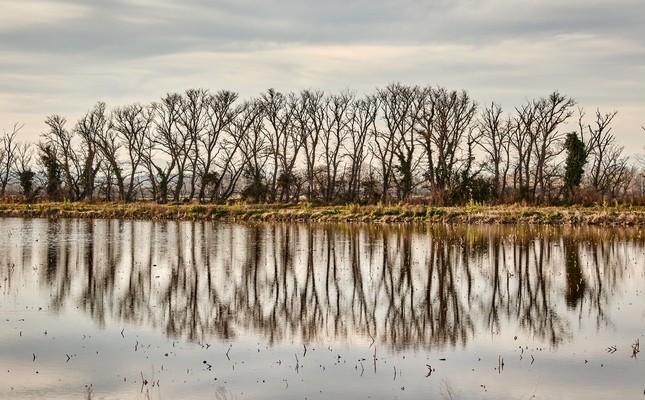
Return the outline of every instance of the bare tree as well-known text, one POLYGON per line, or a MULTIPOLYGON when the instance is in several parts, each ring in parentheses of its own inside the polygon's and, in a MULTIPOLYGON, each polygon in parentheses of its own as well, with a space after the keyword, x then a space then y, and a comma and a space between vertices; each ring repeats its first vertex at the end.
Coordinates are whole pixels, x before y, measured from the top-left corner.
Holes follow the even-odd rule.
POLYGON ((594 125, 582 123, 585 113, 583 109, 579 109, 579 116, 578 125, 581 137, 585 145, 589 161, 587 178, 586 180, 592 192, 602 197, 612 194, 612 189, 617 186, 619 182, 624 181, 627 167, 627 160, 621 156, 623 147, 617 145, 615 136, 611 132, 611 123, 618 111, 614 111, 601 114, 600 109, 596 110, 594 125), (585 138, 585 132, 589 134, 585 138))
POLYGON ((173 201, 178 202, 183 189, 186 170, 193 139, 186 130, 179 129, 178 125, 183 105, 182 96, 178 93, 167 94, 159 103, 153 104, 156 115, 155 122, 155 134, 153 140, 154 148, 167 155, 170 159, 163 168, 154 161, 150 151, 146 161, 152 164, 158 178, 160 201, 166 203, 168 193, 172 189, 173 201), (176 177, 174 189, 170 187, 171 181, 176 177))
POLYGON ((37 176, 31 164, 33 153, 33 149, 29 142, 22 142, 17 144, 16 149, 16 155, 14 164, 16 173, 22 192, 23 198, 28 202, 33 201, 37 193, 37 188, 34 188, 34 178, 37 176))
MULTIPOLYGON (((183 153, 187 156, 180 159, 189 163, 190 173, 189 180, 189 192, 187 200, 192 200, 195 195, 198 177, 202 175, 198 170, 200 164, 201 156, 200 140, 207 133, 208 119, 208 111, 211 101, 211 97, 207 90, 203 89, 188 89, 181 98, 181 109, 177 121, 177 128, 182 132, 180 135, 184 146, 183 153)), ((178 201, 178 192, 175 196, 175 201, 178 201)), ((179 178, 183 181, 182 174, 179 178)))
MULTIPOLYGON (((514 117, 504 117, 501 106, 493 102, 477 116, 478 105, 466 92, 394 83, 360 99, 350 90, 330 95, 311 89, 285 95, 271 88, 238 106, 238 94, 223 90, 212 95, 207 89, 190 89, 182 93, 171 93, 147 107, 137 104, 115 108, 108 116, 104 102, 98 102, 68 131, 65 117, 51 115, 46 121, 48 128, 37 145, 39 165, 44 166, 47 177, 46 192, 51 199, 83 200, 96 196, 109 200, 134 201, 138 189, 144 199, 147 179, 155 201, 181 200, 224 201, 237 193, 254 201, 295 201, 302 192, 310 199, 383 202, 409 198, 421 184, 429 190, 434 201, 444 204, 490 199, 490 192, 499 201, 514 189, 518 199, 547 203, 561 192, 563 126, 571 116, 575 100, 556 92, 516 107, 514 117), (475 159, 475 146, 485 158, 475 159)), ((595 123, 584 125, 580 116, 578 127, 591 157, 585 182, 593 192, 603 196, 624 196, 634 174, 609 128, 616 112, 602 114, 597 110, 595 123)), ((21 128, 14 126, 14 133, 4 135, 0 149, 0 197, 17 177, 15 132, 21 128)))
POLYGON ((512 122, 510 117, 506 118, 502 117, 502 107, 493 101, 489 107, 485 107, 482 111, 477 126, 480 133, 478 143, 480 147, 486 154, 486 158, 484 161, 484 167, 493 175, 492 186, 494 196, 497 200, 506 192, 506 180, 510 165, 510 149, 511 143, 510 138, 512 130, 512 122))
POLYGON ((550 96, 544 97, 533 103, 536 113, 536 131, 534 131, 533 149, 535 165, 535 178, 533 184, 532 195, 536 201, 544 202, 550 194, 547 191, 548 182, 553 174, 549 173, 556 168, 553 164, 554 160, 564 149, 564 134, 558 130, 559 126, 564 123, 567 119, 573 115, 572 107, 576 104, 575 100, 562 95, 558 91, 554 91, 550 96), (541 190, 537 193, 538 185, 541 190))
MULTIPOLYGON (((104 163, 97 162, 97 166, 101 166, 104 171, 105 181, 106 200, 112 200, 113 179, 118 192, 118 200, 125 200, 126 196, 124 179, 121 163, 119 159, 119 152, 123 145, 119 138, 119 132, 113 128, 114 126, 111 119, 114 114, 106 115, 106 103, 100 102, 95 105, 94 109, 89 112, 81 119, 77 125, 77 130, 82 137, 87 141, 91 141, 87 146, 87 155, 94 157, 95 152, 99 154, 104 163)), ((93 190, 96 170, 92 165, 92 160, 88 159, 89 166, 86 167, 86 186, 93 188, 90 191, 90 198, 93 190)))
POLYGON ((515 164, 513 186, 517 190, 519 199, 526 200, 529 198, 529 191, 532 150, 534 145, 536 126, 535 128, 536 120, 535 110, 531 102, 528 102, 519 108, 515 108, 517 114, 514 120, 511 130, 511 142, 515 151, 516 160, 515 164))
MULTIPOLYGON (((82 176, 83 168, 84 163, 81 162, 82 155, 73 145, 74 133, 65 128, 66 118, 56 114, 54 114, 46 118, 45 122, 50 130, 42 134, 43 140, 38 146, 41 153, 41 160, 43 156, 61 169, 61 179, 64 183, 64 186, 60 188, 51 187, 50 194, 61 195, 65 198, 74 201, 80 199, 82 191, 79 182, 82 176)), ((48 182, 48 184, 53 184, 56 182, 48 182)))
POLYGON ((353 201, 359 200, 360 196, 363 164, 368 154, 367 149, 367 140, 371 137, 375 136, 376 128, 376 119, 379 107, 378 98, 372 94, 363 98, 356 100, 352 103, 350 111, 351 121, 351 133, 350 138, 351 144, 347 144, 346 152, 350 160, 350 166, 348 188, 347 199, 353 201))
POLYGON ((150 131, 153 123, 154 113, 152 107, 134 103, 134 104, 116 108, 112 113, 110 130, 116 133, 127 153, 128 157, 127 165, 130 167, 127 173, 121 172, 122 176, 122 187, 120 186, 121 195, 123 200, 130 202, 134 200, 135 196, 135 191, 139 183, 138 179, 139 169, 142 163, 145 152, 146 138, 150 138, 150 131), (127 181, 127 189, 125 186, 127 181))
POLYGON ((8 184, 14 164, 16 160, 19 144, 16 140, 16 136, 24 124, 19 126, 16 122, 11 133, 4 132, 2 139, 2 146, 0 149, 0 198, 4 198, 6 193, 6 188, 8 184))
POLYGON ((262 93, 260 97, 264 117, 266 122, 264 126, 267 138, 270 146, 272 157, 271 171, 269 177, 269 201, 273 202, 278 200, 278 187, 280 190, 279 201, 290 201, 291 188, 296 178, 294 170, 299 151, 303 143, 303 138, 299 133, 294 124, 294 114, 298 100, 292 92, 288 97, 272 89, 268 89, 266 93, 262 93))
POLYGON ((6 152, 4 148, 0 148, 0 176, 4 176, 5 172, 6 165, 5 161, 7 157, 6 156, 6 152))
POLYGON ((333 201, 337 196, 341 188, 338 187, 339 173, 340 164, 344 156, 340 151, 344 146, 347 139, 351 131, 351 106, 355 99, 355 94, 349 91, 345 91, 337 95, 330 95, 327 102, 327 111, 324 116, 321 137, 322 151, 324 172, 322 185, 323 193, 323 199, 328 202, 333 201))
POLYGON ((415 185, 414 179, 416 168, 419 163, 418 155, 415 149, 417 143, 415 130, 425 103, 426 91, 417 86, 408 86, 398 83, 389 85, 384 89, 378 91, 382 116, 386 129, 383 133, 388 138, 382 142, 388 146, 377 146, 380 158, 387 157, 390 165, 383 170, 384 178, 383 195, 385 196, 390 179, 394 178, 397 188, 397 194, 400 199, 406 199, 410 196, 415 185))
MULTIPOLYGON (((109 149, 108 140, 109 142, 108 133, 109 122, 106 113, 106 106, 104 102, 97 102, 92 110, 88 111, 76 124, 74 131, 81 139, 80 156, 81 160, 79 160, 82 167, 79 181, 80 191, 78 199, 92 199, 95 186, 96 177, 102 161, 99 157, 100 145, 106 145, 106 150, 102 155, 108 154, 108 157, 112 159, 107 162, 112 166, 118 169, 118 164, 116 161, 118 155, 109 151, 119 149, 109 149)), ((116 172, 110 168, 108 171, 114 173, 116 172)))
MULTIPOLYGON (((226 91, 221 91, 208 98, 207 117, 207 127, 199 138, 201 144, 204 150, 201 160, 201 185, 199 195, 199 200, 204 202, 207 188, 210 188, 210 200, 224 200, 230 196, 242 171, 242 165, 236 161, 243 134, 239 135, 232 135, 236 120, 244 111, 247 104, 238 106, 234 104, 238 97, 237 93, 226 91)), ((239 127, 245 130, 243 122, 239 127)))
POLYGON ((262 100, 256 100, 252 102, 247 102, 245 107, 233 126, 232 135, 240 144, 240 149, 244 166, 243 175, 246 181, 244 187, 241 192, 243 198, 250 199, 257 203, 266 201, 269 194, 269 189, 266 174, 266 166, 274 155, 273 149, 264 129, 264 121, 262 100))
POLYGON ((318 146, 323 125, 323 121, 327 112, 327 100, 322 91, 303 90, 300 94, 300 100, 294 112, 295 122, 300 133, 303 137, 302 144, 305 155, 306 171, 306 196, 310 201, 314 196, 314 189, 315 185, 314 178, 316 163, 319 157, 318 150, 318 146))
POLYGON ((517 114, 511 136, 517 159, 514 176, 514 185, 519 191, 519 198, 532 201, 545 202, 552 194, 550 189, 558 170, 557 156, 563 151, 564 134, 558 130, 559 126, 565 122, 572 114, 571 108, 576 104, 574 100, 554 91, 550 96, 526 102, 521 108, 516 108, 517 114))
POLYGON ((419 118, 418 131, 426 160, 427 176, 431 189, 435 191, 439 201, 444 202, 450 201, 451 191, 457 190, 457 186, 467 184, 475 174, 472 172, 473 148, 476 139, 473 135, 473 125, 477 110, 477 103, 469 97, 466 91, 450 91, 444 88, 427 88, 427 100, 419 118))

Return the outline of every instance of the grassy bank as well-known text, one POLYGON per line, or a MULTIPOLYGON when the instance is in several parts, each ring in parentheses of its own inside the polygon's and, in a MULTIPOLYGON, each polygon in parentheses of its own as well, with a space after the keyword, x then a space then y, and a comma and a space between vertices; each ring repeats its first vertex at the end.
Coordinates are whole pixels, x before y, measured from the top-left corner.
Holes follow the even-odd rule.
POLYGON ((18 203, 0 203, 0 217, 86 218, 104 218, 138 220, 211 220, 234 221, 315 221, 348 222, 403 223, 409 222, 485 224, 572 224, 617 225, 645 225, 645 207, 617 206, 600 205, 592 207, 539 207, 520 205, 488 206, 472 204, 461 207, 437 207, 401 204, 391 205, 357 205, 325 206, 306 203, 281 205, 277 204, 249 204, 239 203, 227 205, 175 204, 161 205, 153 203, 63 203, 22 204, 18 203))

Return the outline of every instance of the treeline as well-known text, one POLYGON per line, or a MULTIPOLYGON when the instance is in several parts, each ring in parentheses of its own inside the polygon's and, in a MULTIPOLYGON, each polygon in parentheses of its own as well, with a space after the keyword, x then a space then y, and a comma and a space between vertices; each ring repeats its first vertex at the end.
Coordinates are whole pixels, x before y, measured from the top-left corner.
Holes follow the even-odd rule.
POLYGON ((575 100, 556 91, 547 96, 531 100, 507 113, 495 102, 481 106, 465 92, 438 87, 422 87, 394 83, 362 97, 349 90, 331 95, 314 89, 284 94, 271 89, 250 100, 240 100, 235 92, 190 89, 182 93, 170 93, 157 102, 121 106, 110 109, 100 101, 70 128, 64 115, 49 115, 45 121, 48 128, 37 143, 18 142, 19 125, 3 136, 0 151, 0 196, 5 197, 8 187, 18 188, 24 200, 99 200, 132 202, 136 200, 222 202, 239 198, 251 202, 294 202, 302 199, 325 202, 359 202, 424 201, 438 205, 459 204, 470 201, 497 203, 521 201, 540 204, 568 201, 599 201, 643 194, 629 190, 640 177, 636 168, 629 165, 609 126, 617 112, 597 112, 591 122, 585 122, 585 111, 577 107, 575 100))

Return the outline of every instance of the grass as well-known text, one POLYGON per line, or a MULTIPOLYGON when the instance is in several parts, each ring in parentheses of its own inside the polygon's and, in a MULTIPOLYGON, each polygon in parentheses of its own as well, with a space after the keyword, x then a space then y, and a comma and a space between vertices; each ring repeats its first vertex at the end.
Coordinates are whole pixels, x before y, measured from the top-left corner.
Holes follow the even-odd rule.
POLYGON ((149 202, 126 203, 112 202, 95 203, 87 202, 44 202, 35 204, 0 203, 0 216, 9 217, 86 218, 109 218, 135 220, 214 220, 237 221, 321 221, 346 222, 409 223, 413 222, 436 223, 501 224, 586 224, 609 225, 645 225, 645 207, 605 203, 591 206, 541 207, 516 204, 493 206, 472 202, 460 207, 439 207, 406 203, 365 205, 354 204, 340 205, 328 205, 305 202, 297 204, 250 204, 239 202, 223 205, 218 204, 176 203, 163 205, 149 202))

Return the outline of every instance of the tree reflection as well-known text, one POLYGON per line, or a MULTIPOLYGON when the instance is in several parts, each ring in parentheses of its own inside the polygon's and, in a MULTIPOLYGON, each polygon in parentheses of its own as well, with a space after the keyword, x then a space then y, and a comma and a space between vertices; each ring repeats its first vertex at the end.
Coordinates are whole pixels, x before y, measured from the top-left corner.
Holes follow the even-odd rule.
MULTIPOLYGON (((102 327, 110 321, 150 326, 172 337, 202 342, 215 338, 228 341, 247 329, 263 335, 270 345, 289 340, 308 342, 370 338, 393 349, 425 349, 466 346, 477 333, 499 334, 506 329, 518 329, 555 347, 573 336, 572 324, 585 313, 596 317, 597 325, 612 324, 608 314, 610 295, 636 268, 629 260, 637 255, 642 262, 643 240, 635 231, 597 228, 549 227, 384 226, 277 224, 213 224, 205 222, 148 222, 51 220, 44 223, 44 243, 26 243, 18 259, 9 254, 1 257, 24 268, 41 262, 41 289, 50 292, 52 309, 60 311, 69 305, 79 305, 102 327)), ((8 285, 16 284, 7 267, 1 271, 8 285)))

